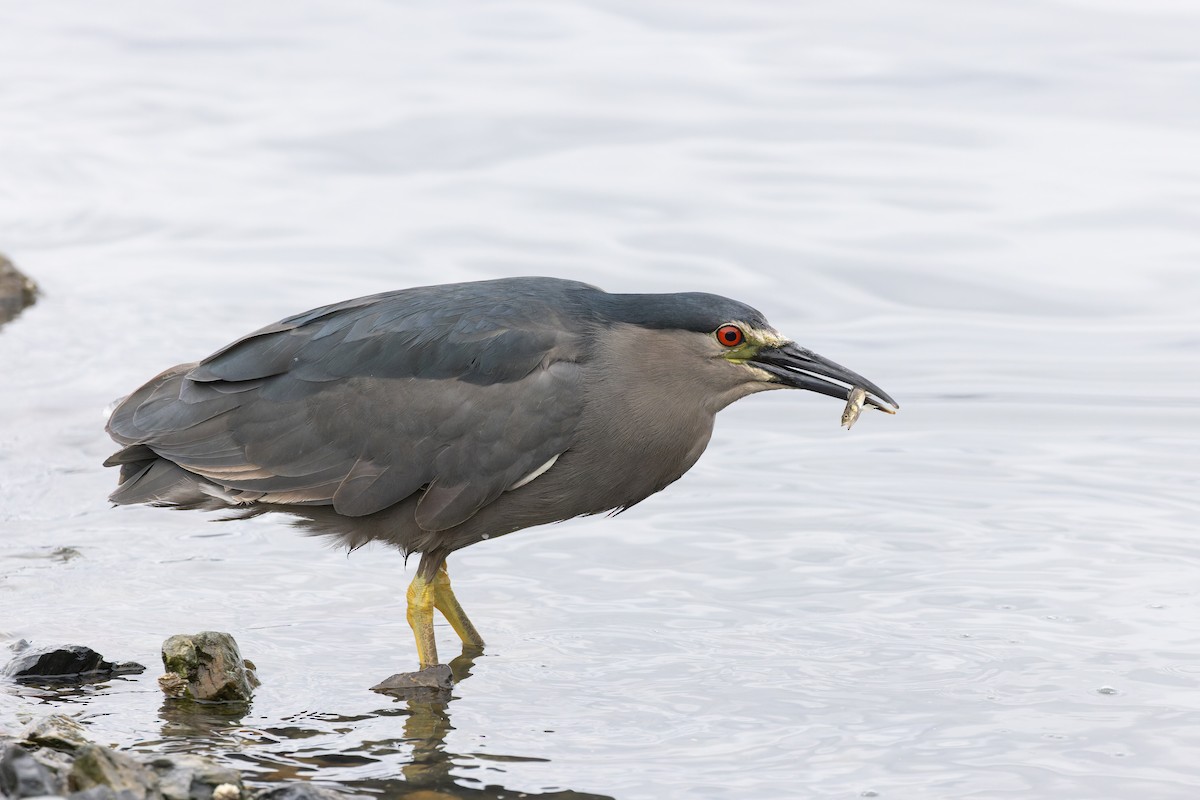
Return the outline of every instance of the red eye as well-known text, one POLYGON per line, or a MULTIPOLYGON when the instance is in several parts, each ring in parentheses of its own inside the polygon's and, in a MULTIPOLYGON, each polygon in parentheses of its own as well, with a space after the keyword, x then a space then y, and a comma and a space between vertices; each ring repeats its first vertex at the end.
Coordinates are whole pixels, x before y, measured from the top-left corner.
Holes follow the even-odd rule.
POLYGON ((742 330, 735 325, 726 325, 721 327, 717 330, 715 335, 720 343, 727 347, 734 347, 741 344, 744 340, 744 334, 742 330))

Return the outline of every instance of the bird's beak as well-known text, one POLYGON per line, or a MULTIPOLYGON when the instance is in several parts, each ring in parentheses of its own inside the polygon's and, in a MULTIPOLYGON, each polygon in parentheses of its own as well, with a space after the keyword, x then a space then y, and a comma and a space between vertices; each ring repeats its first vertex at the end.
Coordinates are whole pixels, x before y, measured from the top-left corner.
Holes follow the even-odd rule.
POLYGON ((772 375, 774 380, 789 387, 808 390, 845 400, 853 387, 861 387, 868 392, 865 404, 888 413, 895 413, 899 406, 889 395, 873 383, 852 371, 794 343, 790 342, 776 347, 765 347, 748 360, 754 365, 772 375))

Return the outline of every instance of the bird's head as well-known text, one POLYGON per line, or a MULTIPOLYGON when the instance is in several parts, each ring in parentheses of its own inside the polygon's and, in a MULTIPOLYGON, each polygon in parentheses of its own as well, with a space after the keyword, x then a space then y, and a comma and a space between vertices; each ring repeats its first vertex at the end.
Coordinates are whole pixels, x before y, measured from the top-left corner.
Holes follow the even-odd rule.
POLYGON ((803 389, 845 400, 854 387, 861 387, 868 392, 865 403, 888 413, 895 413, 899 406, 886 392, 864 377, 797 344, 768 325, 762 326, 740 319, 730 319, 717 326, 710 334, 717 346, 708 346, 713 358, 720 359, 743 371, 744 381, 760 390, 783 388, 803 389))
POLYGON ((672 359, 695 379, 695 390, 709 396, 717 409, 743 396, 761 391, 785 388, 805 389, 846 401, 853 387, 861 387, 868 393, 864 404, 894 414, 899 405, 877 385, 858 374, 797 344, 774 328, 758 310, 737 301, 703 292, 655 295, 609 295, 614 301, 608 318, 660 333, 671 342, 672 359))

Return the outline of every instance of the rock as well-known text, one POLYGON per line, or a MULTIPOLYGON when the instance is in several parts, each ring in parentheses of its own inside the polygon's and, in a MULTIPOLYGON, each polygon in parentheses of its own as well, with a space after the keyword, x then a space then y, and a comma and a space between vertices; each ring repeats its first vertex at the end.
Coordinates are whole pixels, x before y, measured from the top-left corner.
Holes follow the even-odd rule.
POLYGON ((403 697, 409 697, 415 693, 448 692, 453 686, 452 669, 447 665, 438 664, 415 672, 394 674, 372 688, 376 692, 403 697))
POLYGON ((22 310, 34 302, 37 295, 37 288, 33 281, 18 271, 9 259, 0 254, 0 325, 12 319, 22 310))
POLYGON ((171 672, 160 676, 157 681, 164 694, 171 698, 183 698, 186 696, 188 685, 187 679, 175 673, 171 672))
POLYGON ((26 728, 21 740, 33 746, 45 747, 55 750, 72 752, 89 743, 83 727, 73 719, 59 714, 53 714, 36 721, 26 728))
MULTIPOLYGON (((252 796, 244 786, 240 773, 209 758, 185 753, 128 754, 88 741, 84 736, 84 728, 70 718, 60 715, 51 715, 29 726, 20 741, 4 741, 0 734, 0 798, 7 800, 184 800, 241 800, 252 796)), ((253 795, 254 800, 349 800, 345 794, 304 781, 269 786, 253 795)))
POLYGON ((70 645, 61 647, 26 649, 20 652, 4 667, 2 674, 23 683, 64 683, 102 680, 123 674, 144 672, 145 666, 129 662, 116 663, 105 660, 100 654, 88 647, 79 645, 70 645))
POLYGON ((135 794, 129 790, 115 791, 107 786, 96 786, 88 789, 74 792, 67 796, 67 800, 134 800, 135 794))
POLYGON ((69 775, 69 788, 76 792, 86 791, 96 787, 108 787, 119 795, 126 795, 133 800, 160 800, 162 796, 158 788, 158 778, 154 772, 127 755, 90 742, 79 749, 69 775))
POLYGON ((240 772, 223 766, 208 758, 189 754, 162 754, 152 758, 145 763, 157 775, 159 788, 164 800, 222 800, 219 794, 226 800, 237 800, 243 791, 240 772))
MULTIPOLYGON (((187 685, 179 696, 193 700, 223 702, 247 702, 251 700, 253 687, 260 684, 252 669, 247 669, 235 640, 229 633, 206 631, 193 635, 178 635, 170 637, 162 646, 162 657, 165 669, 186 681, 187 685)), ((179 691, 177 682, 174 690, 179 691)))
POLYGON ((257 666, 249 659, 243 659, 243 664, 247 672, 247 677, 252 688, 256 688, 261 685, 261 681, 257 676, 257 666))
POLYGON ((62 794, 65 787, 64 781, 50 769, 38 762, 28 750, 14 743, 10 743, 0 748, 0 796, 15 798, 26 798, 62 794))
POLYGON ((29 751, 31 756, 54 776, 57 783, 63 787, 68 786, 68 777, 73 760, 71 754, 54 750, 44 747, 40 747, 29 751))
POLYGON ((307 782, 298 781, 281 785, 267 789, 255 795, 254 800, 345 800, 346 796, 336 791, 318 786, 307 782))

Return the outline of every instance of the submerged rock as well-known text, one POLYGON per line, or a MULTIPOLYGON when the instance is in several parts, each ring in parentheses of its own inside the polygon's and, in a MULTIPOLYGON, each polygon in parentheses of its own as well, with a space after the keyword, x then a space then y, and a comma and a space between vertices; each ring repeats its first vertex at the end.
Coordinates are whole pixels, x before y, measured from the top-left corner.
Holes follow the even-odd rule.
POLYGON ((175 635, 166 640, 162 647, 162 660, 168 675, 160 679, 159 684, 169 696, 200 701, 227 702, 250 702, 253 688, 260 685, 251 663, 242 658, 236 642, 229 633, 205 631, 192 635, 175 635), (169 675, 175 675, 179 680, 171 679, 169 675))
POLYGON ((141 673, 146 667, 132 662, 111 662, 89 647, 78 645, 22 650, 7 664, 0 673, 22 683, 69 683, 102 680, 124 674, 141 673))

